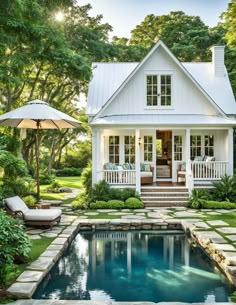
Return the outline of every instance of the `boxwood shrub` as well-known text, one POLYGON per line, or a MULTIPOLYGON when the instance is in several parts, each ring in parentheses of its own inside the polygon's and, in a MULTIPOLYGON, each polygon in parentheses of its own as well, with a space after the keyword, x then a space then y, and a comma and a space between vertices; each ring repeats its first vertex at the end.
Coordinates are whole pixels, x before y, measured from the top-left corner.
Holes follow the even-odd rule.
POLYGON ((225 201, 221 202, 215 201, 204 201, 202 205, 202 208, 209 209, 235 209, 236 207, 236 203, 229 202, 225 201))
POLYGON ((137 198, 135 197, 132 197, 128 198, 125 202, 125 208, 136 209, 143 208, 144 206, 143 202, 137 198))
POLYGON ((105 202, 107 201, 95 201, 97 202, 90 203, 90 209, 120 209, 124 208, 124 201, 118 200, 108 200, 110 201, 105 202))

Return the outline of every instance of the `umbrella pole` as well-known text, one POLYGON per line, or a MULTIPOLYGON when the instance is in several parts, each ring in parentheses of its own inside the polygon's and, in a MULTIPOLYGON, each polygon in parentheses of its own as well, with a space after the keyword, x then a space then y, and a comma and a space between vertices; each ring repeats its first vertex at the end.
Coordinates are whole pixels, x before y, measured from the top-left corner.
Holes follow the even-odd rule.
POLYGON ((40 122, 41 121, 37 120, 37 124, 36 141, 36 176, 37 192, 37 199, 39 202, 40 198, 40 190, 39 173, 39 132, 40 122))

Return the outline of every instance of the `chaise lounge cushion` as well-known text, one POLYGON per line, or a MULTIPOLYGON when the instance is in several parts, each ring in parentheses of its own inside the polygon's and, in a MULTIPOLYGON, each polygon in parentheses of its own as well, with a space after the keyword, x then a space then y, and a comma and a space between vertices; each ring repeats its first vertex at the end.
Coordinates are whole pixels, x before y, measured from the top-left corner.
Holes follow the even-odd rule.
POLYGON ((59 217, 61 214, 61 210, 59 209, 38 209, 29 209, 24 215, 25 220, 30 221, 52 221, 59 217))
POLYGON ((4 199, 4 201, 7 205, 11 211, 15 212, 16 211, 22 211, 23 214, 25 214, 29 209, 23 200, 18 196, 13 196, 15 197, 11 197, 4 199))
POLYGON ((13 212, 20 211, 22 212, 24 216, 24 220, 29 221, 53 221, 58 218, 61 214, 61 210, 59 209, 47 209, 49 210, 43 209, 29 209, 22 199, 18 196, 13 196, 15 197, 11 197, 4 199, 4 201, 8 208, 13 212))

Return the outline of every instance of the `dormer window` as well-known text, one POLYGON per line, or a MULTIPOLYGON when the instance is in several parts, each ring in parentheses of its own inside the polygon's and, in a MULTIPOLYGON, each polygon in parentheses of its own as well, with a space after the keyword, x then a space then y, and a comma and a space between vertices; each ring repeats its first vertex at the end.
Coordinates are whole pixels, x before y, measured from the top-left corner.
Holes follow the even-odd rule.
POLYGON ((146 106, 151 107, 167 107, 171 106, 171 75, 165 75, 161 74, 157 75, 158 74, 153 74, 151 75, 146 75, 146 106))

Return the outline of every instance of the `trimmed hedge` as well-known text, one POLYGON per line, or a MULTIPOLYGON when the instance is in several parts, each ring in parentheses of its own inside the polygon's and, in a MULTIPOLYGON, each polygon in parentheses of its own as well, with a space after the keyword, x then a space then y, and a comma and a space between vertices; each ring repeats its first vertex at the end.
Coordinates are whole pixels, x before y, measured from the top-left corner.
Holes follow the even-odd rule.
POLYGON ((142 208, 144 207, 144 203, 142 201, 135 197, 132 197, 128 198, 125 202, 125 208, 136 209, 142 208))
POLYGON ((116 200, 102 201, 102 200, 90 203, 90 209, 123 209, 121 208, 136 209, 143 208, 144 206, 143 202, 137 198, 135 197, 129 197, 125 202, 120 200, 116 200))
POLYGON ((81 168, 62 168, 64 169, 59 169, 55 170, 54 168, 53 173, 58 177, 75 176, 80 176, 82 172, 83 169, 81 168))
POLYGON ((221 202, 215 201, 204 201, 202 205, 202 208, 205 209, 235 209, 236 207, 236 203, 229 202, 225 201, 221 202))
POLYGON ((124 201, 118 200, 108 200, 110 201, 105 202, 107 201, 95 201, 97 202, 90 203, 90 209, 120 209, 124 208, 124 201))

